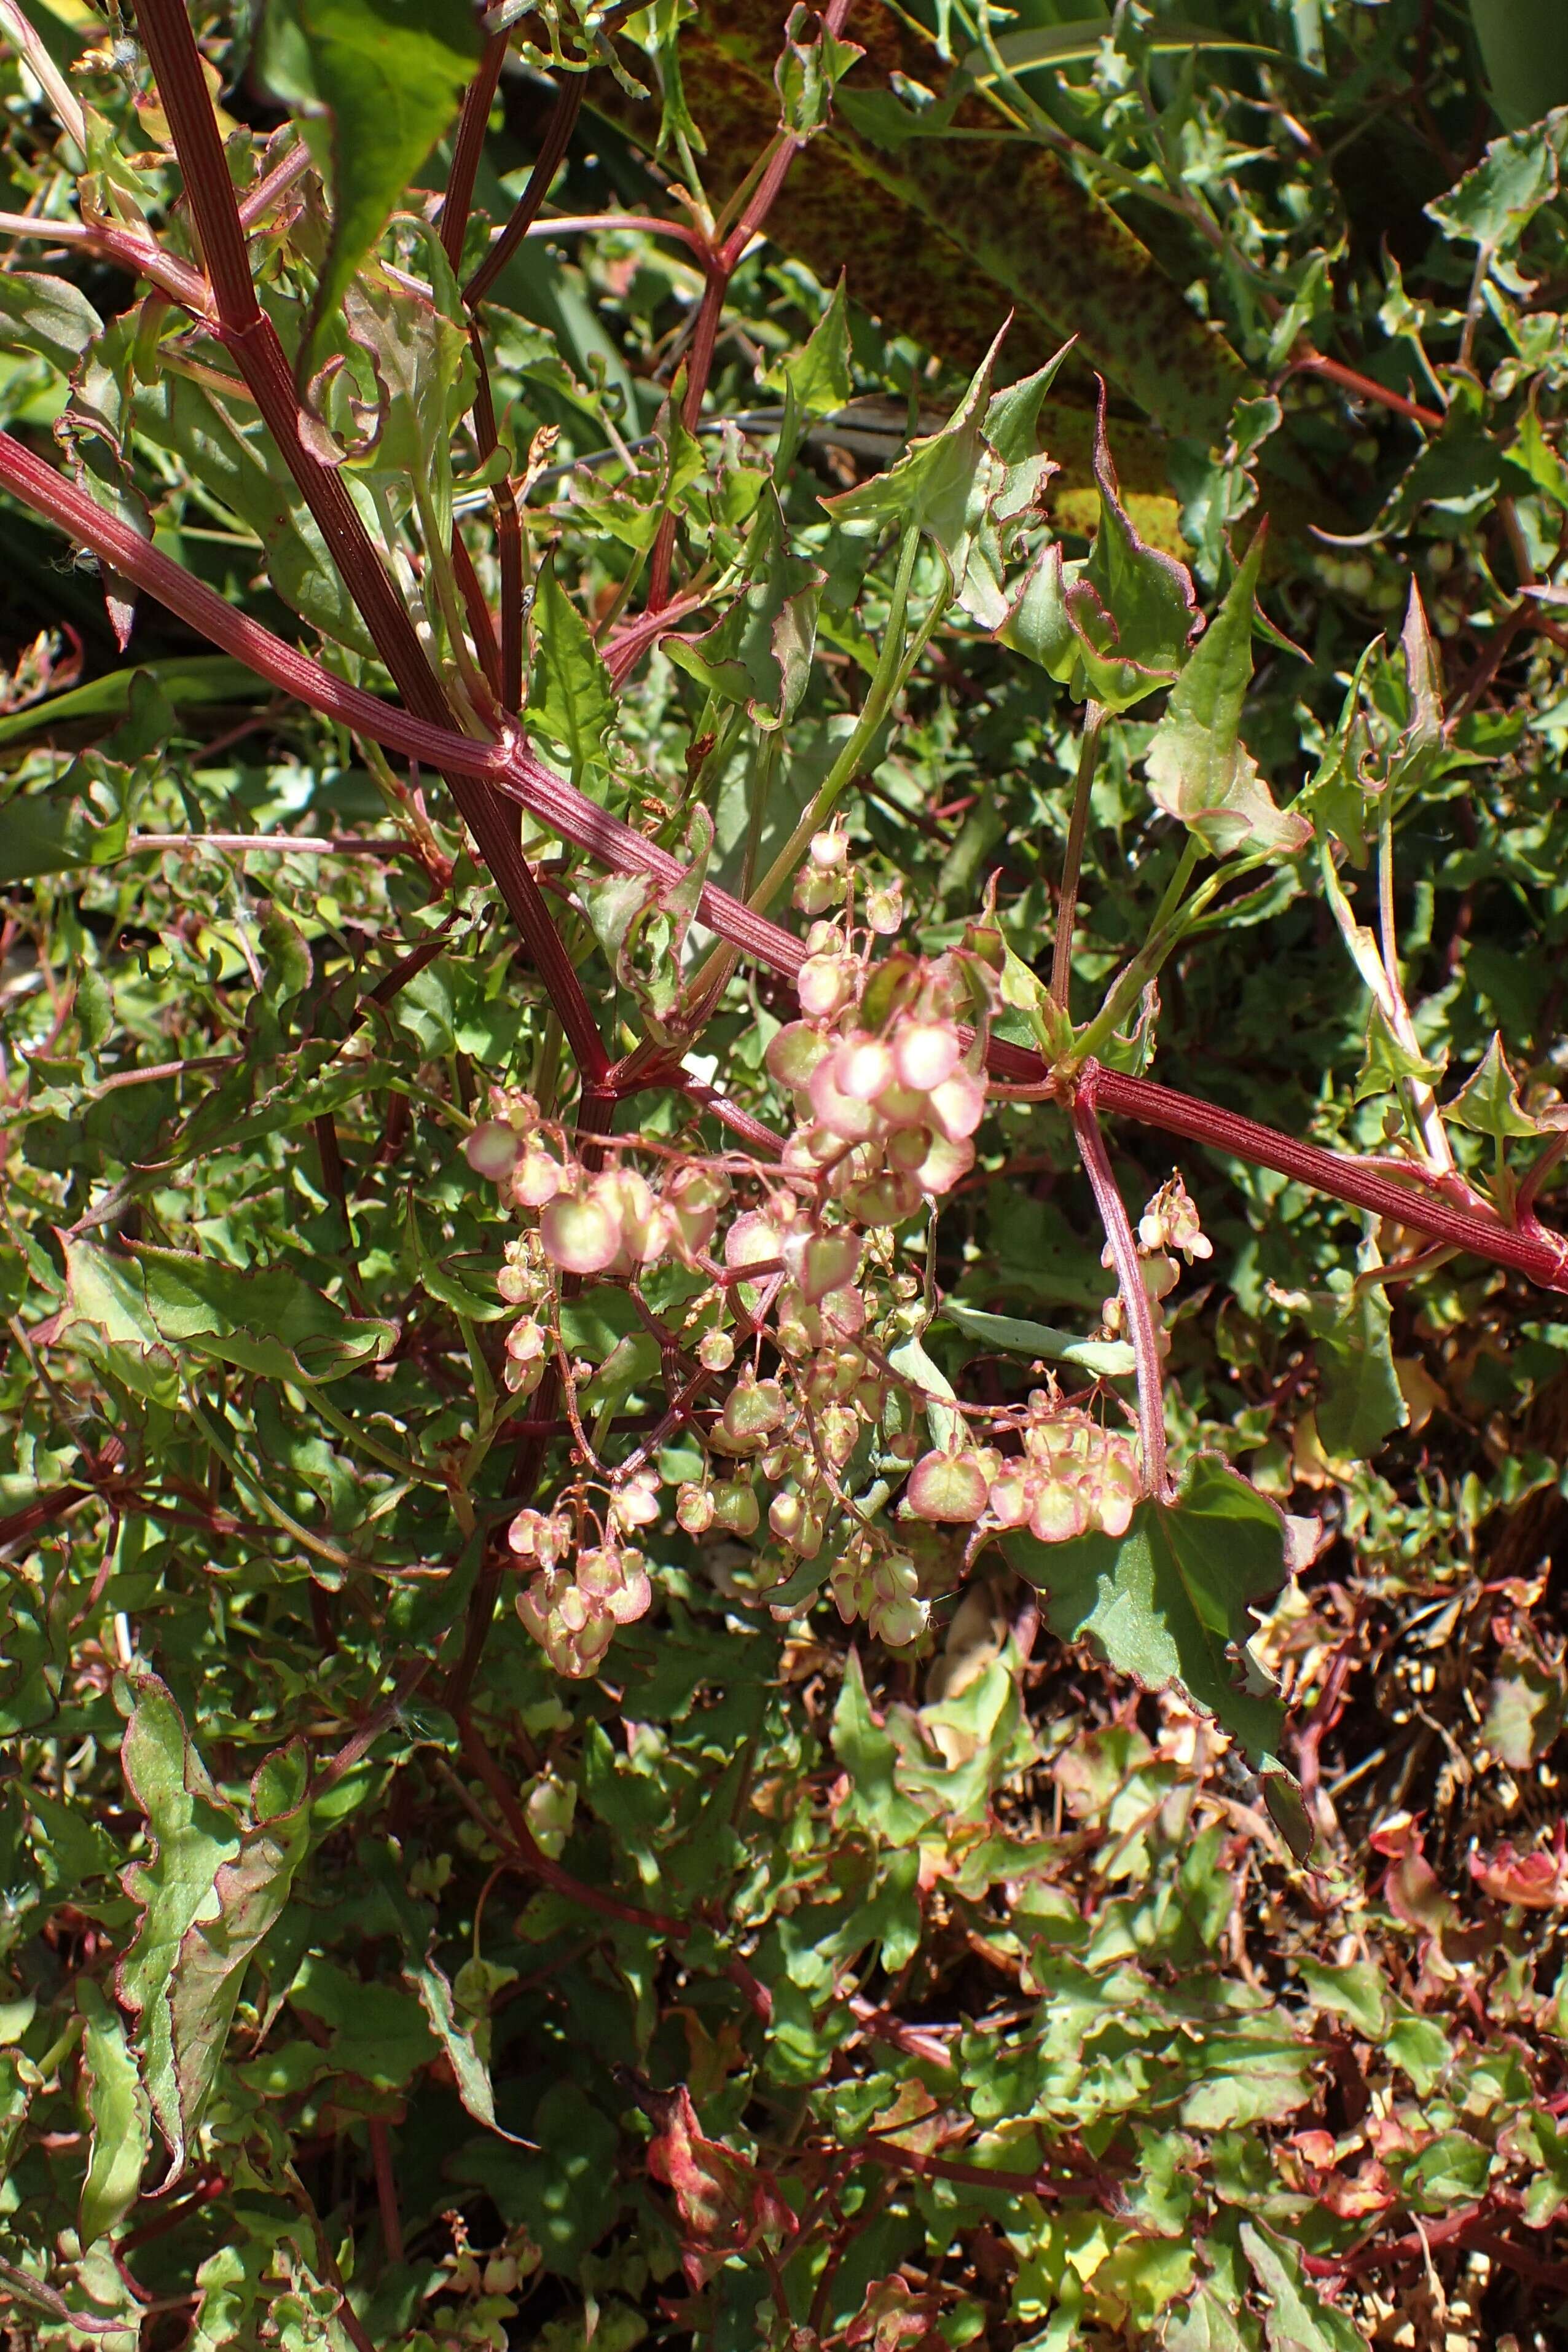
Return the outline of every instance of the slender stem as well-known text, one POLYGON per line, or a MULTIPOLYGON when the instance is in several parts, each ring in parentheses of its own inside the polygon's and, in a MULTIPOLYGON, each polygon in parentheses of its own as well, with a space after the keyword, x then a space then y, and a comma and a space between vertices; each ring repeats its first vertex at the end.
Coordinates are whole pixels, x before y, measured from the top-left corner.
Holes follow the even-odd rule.
POLYGON ((27 18, 18 0, 0 0, 0 27, 13 43, 85 161, 89 152, 86 117, 82 103, 56 64, 40 35, 27 18))
POLYGON ((1092 1188, 1112 1255, 1129 1339, 1134 1349, 1144 1493, 1158 1501, 1168 1500, 1170 1492, 1160 1354, 1152 1306, 1126 1208, 1117 1187, 1095 1110, 1096 1087, 1100 1075, 1097 1064, 1087 1070, 1077 1085, 1072 1104, 1073 1122, 1082 1160, 1092 1188))
POLYGON ((1100 1009, 1075 1044, 1074 1055, 1081 1064, 1103 1053, 1123 1019, 1136 1004, 1191 923, 1205 910, 1227 877, 1216 874, 1184 904, 1184 892, 1203 853, 1195 836, 1190 836, 1143 944, 1113 983, 1100 1009))
POLYGON ((1090 805, 1092 784, 1106 712, 1101 705, 1090 699, 1086 707, 1073 804, 1065 851, 1048 992, 1063 1012, 1069 1013, 1072 950, 1082 858, 1090 805))
MULTIPOLYGON (((683 412, 687 430, 695 431, 707 389, 730 280, 753 236, 759 233, 805 142, 781 133, 763 154, 752 193, 747 196, 735 225, 710 251, 707 260, 707 281, 693 338, 683 412)), ((649 570, 648 611, 657 614, 669 600, 676 516, 666 515, 654 543, 649 570)), ((840 35, 852 0, 830 0, 821 17, 827 33, 840 35)))
POLYGON ((1292 361, 1289 373, 1311 373, 1333 382, 1361 399, 1380 404, 1434 432, 1440 431, 1446 421, 1441 413, 1420 404, 1342 363, 1312 352, 1292 361))
POLYGON ((266 218, 282 195, 311 169, 312 158, 303 139, 297 139, 286 154, 238 201, 237 211, 242 226, 248 230, 266 218))
MULTIPOLYGON (((259 308, 222 142, 184 0, 138 0, 138 16, 181 168, 226 345, 256 396, 258 406, 406 705, 438 730, 449 728, 451 709, 400 596, 338 472, 321 464, 302 440, 296 389, 277 331, 259 308)), ((459 771, 443 770, 449 787, 542 978, 586 1076, 601 1076, 610 1061, 581 984, 525 858, 511 821, 459 771)))
POLYGON ((705 260, 709 249, 700 231, 689 223, 657 215, 610 212, 605 214, 554 215, 532 219, 525 233, 530 238, 620 231, 668 236, 686 245, 700 260, 705 260))
POLYGON ((469 308, 477 310, 527 235, 546 198, 575 128, 584 95, 585 77, 581 73, 568 76, 561 85, 539 152, 522 193, 507 225, 465 287, 464 299, 469 308))
POLYGON ((85 222, 76 219, 58 220, 0 212, 0 235, 38 238, 41 242, 79 246, 113 262, 134 276, 150 280, 205 323, 212 324, 209 288, 199 271, 134 232, 108 222, 85 222))
POLYGON ((503 30, 489 37, 477 74, 465 94, 440 219, 441 242, 455 272, 459 267, 489 119, 508 48, 508 34, 503 30))
POLYGON ((367 2126, 386 2257, 389 2263, 400 2266, 405 2259, 405 2247, 387 2123, 384 2117, 372 2117, 367 2126))
POLYGON ((1403 995, 1397 953, 1397 937, 1394 910, 1392 791, 1385 793, 1379 824, 1378 864, 1379 909, 1382 957, 1390 989, 1397 998, 1403 995))
POLYGON ((380 856, 419 855, 416 845, 410 841, 365 835, 321 836, 264 834, 198 833, 141 834, 130 837, 120 856, 198 849, 219 851, 230 855, 380 856))
POLYGON ((950 600, 950 592, 938 593, 911 646, 904 644, 905 619, 921 535, 918 524, 906 526, 891 593, 880 655, 857 726, 794 831, 747 901, 753 909, 765 910, 789 878, 805 848, 854 779, 879 727, 924 650, 950 600))

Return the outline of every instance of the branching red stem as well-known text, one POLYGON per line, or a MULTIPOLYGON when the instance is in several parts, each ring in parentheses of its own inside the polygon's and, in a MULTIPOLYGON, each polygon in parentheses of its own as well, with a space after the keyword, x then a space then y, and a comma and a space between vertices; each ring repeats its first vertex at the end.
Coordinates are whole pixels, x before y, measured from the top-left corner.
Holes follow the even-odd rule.
MULTIPOLYGON (((275 330, 258 304, 234 190, 184 0, 139 0, 138 15, 184 178, 219 320, 217 332, 237 364, 377 647, 406 705, 435 729, 450 732, 451 710, 405 605, 338 473, 317 459, 302 440, 293 375, 275 330)), ((460 771, 442 767, 449 787, 529 950, 586 1079, 602 1075, 609 1059, 578 978, 509 820, 460 771)))
POLYGON ((1071 1111, 1080 1155, 1092 1189, 1111 1254, 1130 1341, 1135 1356, 1143 1491, 1159 1502, 1170 1496, 1160 1351, 1151 1303, 1127 1211, 1118 1189, 1094 1108, 1100 1068, 1091 1062, 1074 1091, 1071 1111))

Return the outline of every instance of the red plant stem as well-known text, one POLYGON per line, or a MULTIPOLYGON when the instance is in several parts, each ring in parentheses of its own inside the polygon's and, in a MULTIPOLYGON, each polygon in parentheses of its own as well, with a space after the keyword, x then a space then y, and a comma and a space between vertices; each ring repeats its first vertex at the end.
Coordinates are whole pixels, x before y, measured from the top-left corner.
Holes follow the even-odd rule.
POLYGON ((440 218, 441 242, 455 272, 459 267, 486 131, 508 47, 508 34, 503 30, 489 37, 479 70, 465 95, 440 218))
POLYGON ((388 2127, 384 2117, 370 2117, 367 2128, 386 2257, 390 2263, 401 2265, 405 2259, 405 2248, 395 2174, 393 2168, 388 2127))
MULTIPOLYGON (((448 730, 451 711, 400 596, 337 472, 321 463, 302 442, 293 377, 276 331, 260 309, 253 284, 235 194, 184 0, 138 0, 138 16, 182 173, 221 325, 218 331, 253 393, 258 408, 405 703, 436 729, 448 730)), ((458 772, 442 772, 529 950, 586 1079, 601 1076, 610 1061, 585 996, 510 821, 458 772)))
POLYGON ((311 156, 303 140, 299 138, 279 163, 273 166, 237 203, 237 213, 242 227, 248 230, 266 218, 283 194, 311 168, 311 156))
POLYGON ((1170 1493, 1160 1353, 1152 1310, 1127 1211, 1118 1189, 1094 1108, 1100 1068, 1091 1062, 1073 1093, 1071 1113, 1081 1158, 1092 1189, 1110 1246, 1135 1360, 1143 1488, 1156 1501, 1167 1501, 1170 1493))
MULTIPOLYGON (((706 257, 706 285, 693 336, 681 416, 688 431, 695 432, 708 383, 730 280, 753 236, 760 231, 805 142, 782 131, 735 225, 706 257)), ((669 601, 676 518, 667 514, 656 539, 650 561, 647 612, 656 615, 669 601)), ((835 37, 841 34, 852 0, 831 0, 820 15, 826 32, 835 37)))
MULTIPOLYGON (((503 233, 464 289, 464 301, 470 314, 470 343, 478 369, 473 416, 481 461, 489 458, 500 444, 486 356, 477 323, 477 310, 504 267, 530 231, 562 162, 580 112, 584 85, 583 75, 573 76, 559 90, 542 143, 522 194, 503 233)), ((500 699, 506 709, 515 712, 521 705, 523 658, 523 550, 521 520, 511 481, 504 479, 494 487, 498 560, 500 575, 501 630, 500 699)), ((473 148, 465 187, 459 185, 457 156, 442 224, 443 237, 455 268, 458 263, 493 84, 492 80, 477 131, 472 129, 468 100, 458 137, 460 150, 467 133, 473 148), (461 222, 455 205, 461 195, 461 222)), ((506 36, 496 36, 504 57, 506 36)), ((479 83, 468 93, 472 102, 479 83)))
POLYGON ((1568 1241, 1542 1227, 1537 1238, 1505 1225, 1501 1221, 1367 1170, 1355 1158, 1306 1143, 1232 1111, 1149 1081, 1101 1068, 1099 1076, 1100 1108, 1293 1178, 1314 1190, 1517 1271, 1542 1287, 1568 1292, 1568 1241))
POLYGON ((582 107, 586 78, 582 73, 568 75, 560 87, 552 115, 529 179, 508 223, 464 289, 465 302, 475 310, 487 297, 499 276, 524 240, 542 205, 566 152, 582 107))
POLYGON ((498 643, 493 622, 471 558, 455 518, 451 529, 450 553, 456 576, 485 679, 499 701, 504 693, 501 646, 498 643))
MULTIPOLYGON (((479 779, 516 802, 612 871, 645 874, 672 887, 686 877, 680 861, 592 803, 537 761, 519 737, 484 744, 406 713, 343 681, 232 606, 1 430, 0 485, 279 689, 365 736, 454 775, 479 779)), ((1141 1078, 1100 1067, 1097 1107, 1285 1175, 1313 1189, 1510 1268, 1544 1288, 1568 1292, 1568 1242, 1546 1228, 1522 1232, 1421 1190, 1415 1171, 1407 1184, 1367 1170, 1354 1158, 1301 1141, 1230 1110, 1141 1078)), ((699 917, 710 929, 766 966, 791 978, 805 955, 801 940, 713 885, 703 887, 699 917)), ((1037 1087, 1051 1079, 1044 1060, 1030 1050, 993 1038, 986 1057, 994 1076, 1037 1087)))
POLYGON ((1341 362, 1314 352, 1301 356, 1291 362, 1289 373, 1311 373, 1333 382, 1363 400, 1380 404, 1435 432, 1441 430, 1446 421, 1442 414, 1415 402, 1341 362))
MULTIPOLYGON (((501 641, 498 647, 489 614, 456 521, 453 527, 453 559, 487 678, 502 707, 514 711, 520 707, 521 691, 521 525, 510 480, 501 480, 492 490, 501 583, 501 641)), ((488 121, 509 43, 504 30, 490 37, 478 75, 466 92, 440 220, 442 245, 455 271, 459 268, 488 121)), ((499 445, 487 358, 477 326, 470 319, 470 345, 478 370, 473 414, 479 457, 487 460, 499 445)))
POLYGON ((132 276, 148 279, 189 311, 210 323, 209 289, 201 275, 187 263, 135 232, 112 222, 52 221, 35 215, 0 213, 0 235, 33 238, 47 245, 76 246, 116 263, 132 276))
MULTIPOLYGON (((511 479, 504 478, 492 486, 498 564, 500 576, 501 625, 499 696, 502 708, 514 714, 521 709, 523 684, 523 525, 511 479)), ((488 364, 477 321, 470 318, 469 339, 476 363, 476 393, 471 415, 481 460, 488 458, 500 445, 488 364)))

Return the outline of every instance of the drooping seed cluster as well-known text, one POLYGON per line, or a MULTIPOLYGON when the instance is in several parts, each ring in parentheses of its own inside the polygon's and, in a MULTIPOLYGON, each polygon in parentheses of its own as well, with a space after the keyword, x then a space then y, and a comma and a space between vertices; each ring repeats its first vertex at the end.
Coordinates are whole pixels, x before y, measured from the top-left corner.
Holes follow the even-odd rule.
MULTIPOLYGON (((766 1071, 793 1100, 796 1121, 778 1157, 686 1153, 651 1137, 599 1139, 584 1151, 524 1093, 493 1091, 489 1118, 468 1138, 468 1158, 527 1222, 508 1244, 499 1289, 520 1312, 506 1339, 505 1383, 531 1397, 554 1366, 576 1438, 577 1476, 551 1510, 522 1509, 510 1528, 510 1550, 527 1579, 517 1603, 523 1622, 563 1675, 595 1673, 616 1632, 649 1608, 653 1590, 637 1535, 666 1515, 659 1453, 672 1443, 700 1449, 701 1471, 676 1483, 672 1515, 687 1534, 745 1544, 742 1584, 787 1618, 825 1583, 842 1616, 891 1643, 909 1643, 925 1625, 933 1574, 949 1579, 1001 1531, 1024 1528, 1044 1542, 1127 1528, 1141 1489, 1137 1446, 1125 1428, 1043 1386, 1010 1407, 963 1406, 931 1391, 900 1352, 917 1346, 931 1305, 902 1252, 924 1244, 923 1217, 972 1170, 987 1095, 984 1052, 995 982, 985 958, 965 947, 935 959, 874 948, 902 919, 890 891, 862 926, 820 914, 850 895, 841 835, 819 835, 795 894, 813 921, 798 978, 799 1017, 774 1031, 765 1053, 766 1071), (592 1367, 576 1363, 561 1333, 561 1308, 574 1289, 594 1280, 622 1286, 659 1345, 670 1403, 649 1438, 616 1470, 599 1462, 573 1402, 592 1367)), ((1152 1201, 1140 1230, 1153 1296, 1162 1296, 1168 1248, 1207 1255, 1193 1204, 1177 1182, 1152 1201)))

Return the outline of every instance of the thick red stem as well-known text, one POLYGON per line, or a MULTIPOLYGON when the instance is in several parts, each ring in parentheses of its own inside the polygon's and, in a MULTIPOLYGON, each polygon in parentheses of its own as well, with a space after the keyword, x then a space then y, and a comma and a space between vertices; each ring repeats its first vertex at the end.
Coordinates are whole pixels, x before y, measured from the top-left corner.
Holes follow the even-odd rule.
MULTIPOLYGON (((293 375, 277 333, 256 298, 236 195, 184 0, 139 0, 138 16, 183 175, 219 320, 218 333, 244 375, 259 410, 405 703, 437 730, 450 731, 451 709, 390 574, 375 549, 338 472, 319 461, 302 440, 293 375)), ((539 971, 585 1077, 600 1076, 610 1062, 580 982, 525 858, 514 825, 459 770, 442 769, 447 782, 539 971)))
MULTIPOLYGON (((360 733, 455 776, 479 779, 516 802, 612 871, 646 874, 672 887, 686 877, 681 862, 593 803, 537 761, 519 737, 483 744, 396 709, 344 682, 230 605, 5 433, 0 431, 0 485, 283 691, 360 733)), ((1543 1288, 1568 1292, 1568 1242, 1544 1228, 1517 1232, 1496 1219, 1433 1196, 1413 1173, 1408 1185, 1366 1169, 1354 1158, 1303 1142, 1226 1108, 1140 1078, 1101 1067, 1098 1082, 1098 1108, 1281 1173, 1313 1189, 1515 1270, 1543 1288)), ((805 950, 798 939, 721 889, 707 885, 699 902, 700 918, 711 931, 788 978, 797 971, 805 950)), ((1040 1055, 993 1038, 987 1058, 994 1075, 1014 1083, 1040 1087, 1051 1076, 1040 1055)))
POLYGON ((489 118, 508 48, 508 34, 503 30, 489 37, 477 74, 465 94, 440 219, 440 235, 445 251, 455 272, 459 268, 489 118))

